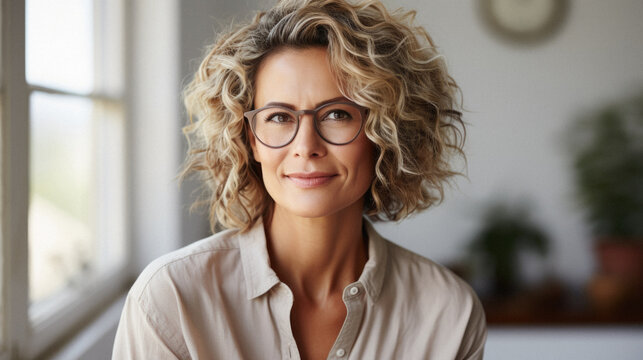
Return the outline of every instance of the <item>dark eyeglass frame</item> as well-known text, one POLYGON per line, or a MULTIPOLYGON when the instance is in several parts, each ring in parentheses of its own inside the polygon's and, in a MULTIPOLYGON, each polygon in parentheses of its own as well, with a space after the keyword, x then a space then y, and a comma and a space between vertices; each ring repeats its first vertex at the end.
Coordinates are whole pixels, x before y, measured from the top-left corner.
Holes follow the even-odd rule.
POLYGON ((326 142, 333 145, 346 145, 354 141, 359 135, 363 129, 368 112, 368 108, 362 106, 352 102, 346 101, 335 101, 323 104, 314 109, 304 109, 296 111, 282 105, 269 105, 250 111, 244 112, 244 116, 257 140, 267 147, 276 149, 284 147, 290 144, 295 138, 300 127, 300 119, 302 115, 308 114, 312 115, 314 128, 319 136, 326 142), (361 117, 360 127, 355 136, 347 142, 338 143, 330 141, 324 137, 318 127, 317 112, 323 108, 338 104, 349 105, 359 110, 361 117), (275 146, 267 144, 259 138, 255 132, 253 124, 254 118, 257 113, 263 110, 272 108, 278 108, 293 115, 297 120, 295 131, 290 139, 283 145, 275 146))

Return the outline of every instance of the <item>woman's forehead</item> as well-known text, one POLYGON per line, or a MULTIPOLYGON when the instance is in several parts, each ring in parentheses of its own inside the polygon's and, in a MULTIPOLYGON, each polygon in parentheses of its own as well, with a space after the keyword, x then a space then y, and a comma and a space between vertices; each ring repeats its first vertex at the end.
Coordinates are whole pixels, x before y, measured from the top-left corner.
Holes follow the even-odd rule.
POLYGON ((310 108, 324 101, 343 96, 329 65, 326 49, 321 47, 298 49, 288 48, 271 54, 262 61, 257 72, 255 80, 255 92, 254 101, 255 108, 264 106, 270 102, 278 102, 291 104, 297 106, 306 106, 310 108))

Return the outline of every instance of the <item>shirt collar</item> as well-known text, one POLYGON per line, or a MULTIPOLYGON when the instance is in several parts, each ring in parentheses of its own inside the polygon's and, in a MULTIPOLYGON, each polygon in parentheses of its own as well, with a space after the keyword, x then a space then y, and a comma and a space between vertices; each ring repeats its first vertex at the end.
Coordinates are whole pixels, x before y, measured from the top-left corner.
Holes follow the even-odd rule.
POLYGON ((260 217, 247 234, 239 234, 239 243, 242 265, 246 282, 247 295, 248 299, 253 299, 264 294, 280 281, 274 271, 271 267, 268 253, 265 233, 262 219, 260 217))
MULTIPOLYGON (((266 293, 280 281, 270 264, 263 221, 261 217, 247 234, 239 234, 239 245, 243 270, 246 281, 247 299, 254 299, 266 293)), ((375 302, 379 296, 383 285, 387 263, 387 250, 386 241, 377 233, 369 220, 363 219, 364 224, 368 238, 368 259, 358 280, 365 288, 371 302, 375 302)))
POLYGON ((364 219, 363 221, 369 240, 368 250, 369 256, 367 263, 366 263, 358 281, 363 284, 372 303, 376 301, 380 294, 384 280, 387 266, 388 256, 387 245, 385 239, 380 236, 376 231, 373 226, 368 220, 364 219))

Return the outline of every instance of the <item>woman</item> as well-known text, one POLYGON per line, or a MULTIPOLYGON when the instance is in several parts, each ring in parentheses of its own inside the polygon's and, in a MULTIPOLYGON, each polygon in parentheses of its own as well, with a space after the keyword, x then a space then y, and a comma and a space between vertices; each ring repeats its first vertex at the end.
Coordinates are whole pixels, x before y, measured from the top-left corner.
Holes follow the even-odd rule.
POLYGON ((447 270, 382 238, 365 218, 398 220, 441 201, 443 183, 455 173, 450 166, 450 155, 461 154, 461 118, 455 107, 457 88, 426 31, 411 24, 414 13, 390 13, 376 0, 352 4, 342 0, 282 0, 272 9, 259 15, 249 24, 219 36, 185 93, 187 109, 199 120, 185 128, 191 146, 184 175, 197 171, 209 186, 210 223, 229 229, 158 259, 147 267, 130 290, 116 338, 114 359, 164 359, 301 359, 482 359, 486 331, 483 311, 471 288, 447 270))

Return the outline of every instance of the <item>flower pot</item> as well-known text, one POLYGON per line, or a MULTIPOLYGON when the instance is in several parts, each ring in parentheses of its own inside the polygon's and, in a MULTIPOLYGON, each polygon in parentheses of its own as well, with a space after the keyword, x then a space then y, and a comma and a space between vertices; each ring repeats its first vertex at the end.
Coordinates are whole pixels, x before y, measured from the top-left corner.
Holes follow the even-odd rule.
POLYGON ((599 264, 600 273, 606 275, 619 278, 633 285, 640 285, 643 281, 643 240, 629 240, 610 238, 605 238, 598 241, 596 251, 599 264))
POLYGON ((588 291, 594 308, 600 312, 609 313, 621 311, 625 308, 638 307, 643 299, 643 241, 622 240, 614 238, 607 239, 603 238, 597 242, 595 250, 599 266, 599 270, 589 284, 588 291))

